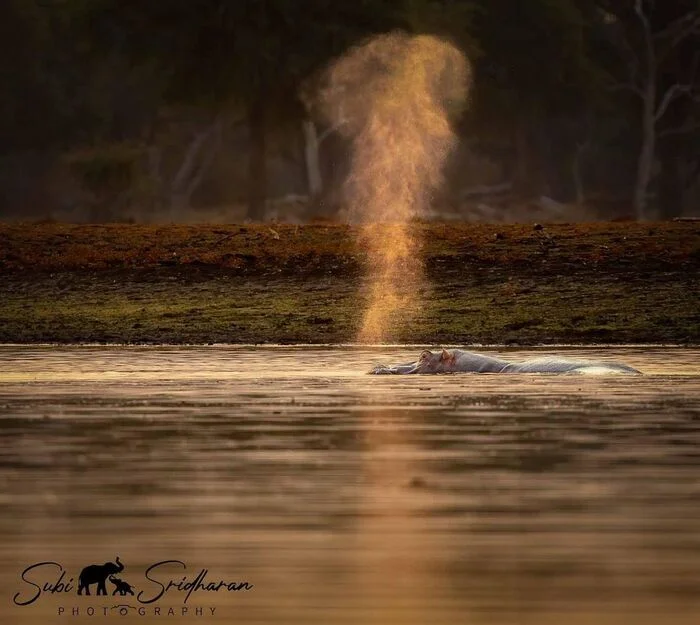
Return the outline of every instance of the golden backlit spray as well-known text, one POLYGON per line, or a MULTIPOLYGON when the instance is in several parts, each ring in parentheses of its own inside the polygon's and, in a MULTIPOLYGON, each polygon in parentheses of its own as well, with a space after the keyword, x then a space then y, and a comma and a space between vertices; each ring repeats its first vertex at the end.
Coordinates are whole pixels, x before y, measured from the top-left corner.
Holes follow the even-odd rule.
POLYGON ((375 343, 384 341, 390 327, 399 327, 408 321, 417 308, 417 291, 425 281, 419 246, 410 223, 423 215, 433 193, 441 185, 443 164, 456 141, 449 119, 461 110, 466 98, 471 72, 466 58, 454 45, 432 36, 411 36, 401 32, 376 37, 352 49, 330 67, 320 97, 321 108, 328 120, 352 141, 351 169, 345 188, 351 221, 360 225, 360 241, 368 255, 368 305, 358 337, 359 342, 375 343))

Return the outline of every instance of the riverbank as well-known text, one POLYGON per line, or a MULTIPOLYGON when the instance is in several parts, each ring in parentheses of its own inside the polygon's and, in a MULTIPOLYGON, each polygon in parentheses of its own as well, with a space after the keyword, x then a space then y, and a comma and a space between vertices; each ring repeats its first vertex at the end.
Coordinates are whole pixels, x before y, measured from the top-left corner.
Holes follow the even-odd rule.
MULTIPOLYGON (((335 224, 213 226, 79 225, 41 223, 33 224, 0 224, 0 342, 117 343, 352 343, 360 323, 366 297, 362 276, 366 261, 350 227, 335 224)), ((416 224, 431 287, 417 293, 419 312, 410 324, 394 328, 387 342, 427 344, 650 343, 700 343, 700 223, 618 223, 565 225, 416 224)))

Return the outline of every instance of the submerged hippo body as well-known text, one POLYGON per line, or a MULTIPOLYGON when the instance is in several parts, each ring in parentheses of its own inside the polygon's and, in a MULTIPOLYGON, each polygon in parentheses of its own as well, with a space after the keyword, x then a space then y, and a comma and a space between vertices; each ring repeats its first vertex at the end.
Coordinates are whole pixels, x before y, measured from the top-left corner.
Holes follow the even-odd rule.
POLYGON ((638 370, 624 364, 609 362, 581 360, 574 360, 556 357, 547 357, 518 362, 510 362, 489 356, 457 349, 444 350, 440 352, 423 351, 417 361, 408 364, 388 366, 378 365, 372 369, 371 374, 427 374, 465 372, 478 373, 607 373, 640 374, 638 370))

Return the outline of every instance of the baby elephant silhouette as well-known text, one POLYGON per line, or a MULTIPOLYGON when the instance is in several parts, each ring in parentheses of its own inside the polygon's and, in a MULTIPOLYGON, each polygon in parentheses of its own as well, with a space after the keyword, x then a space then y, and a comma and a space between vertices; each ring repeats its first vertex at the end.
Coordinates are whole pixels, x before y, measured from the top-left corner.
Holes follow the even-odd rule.
POLYGON ((126 596, 127 594, 134 595, 133 588, 130 584, 116 577, 110 576, 109 579, 115 586, 115 590, 112 594, 114 597, 117 593, 121 596, 126 596))

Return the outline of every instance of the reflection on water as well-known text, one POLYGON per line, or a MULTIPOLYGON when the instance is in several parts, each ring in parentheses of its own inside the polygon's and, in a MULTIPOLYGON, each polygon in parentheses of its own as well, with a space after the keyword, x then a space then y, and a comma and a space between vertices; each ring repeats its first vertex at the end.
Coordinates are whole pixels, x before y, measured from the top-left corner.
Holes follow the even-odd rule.
MULTIPOLYGON (((113 348, 1 347, 0 364, 0 623, 104 622, 104 617, 57 617, 57 605, 104 605, 100 599, 46 597, 24 609, 12 605, 22 568, 37 561, 58 560, 72 571, 119 556, 131 572, 166 558, 184 560, 195 572, 206 567, 212 577, 251 581, 253 592, 193 599, 191 604, 217 607, 215 617, 107 617, 129 623, 187 622, 400 624, 692 623, 700 610, 700 349, 576 349, 574 356, 621 360, 649 374, 642 377, 521 375, 366 376, 375 361, 412 360, 418 348, 113 348)), ((505 357, 516 359, 541 355, 541 350, 501 350, 505 357)))

